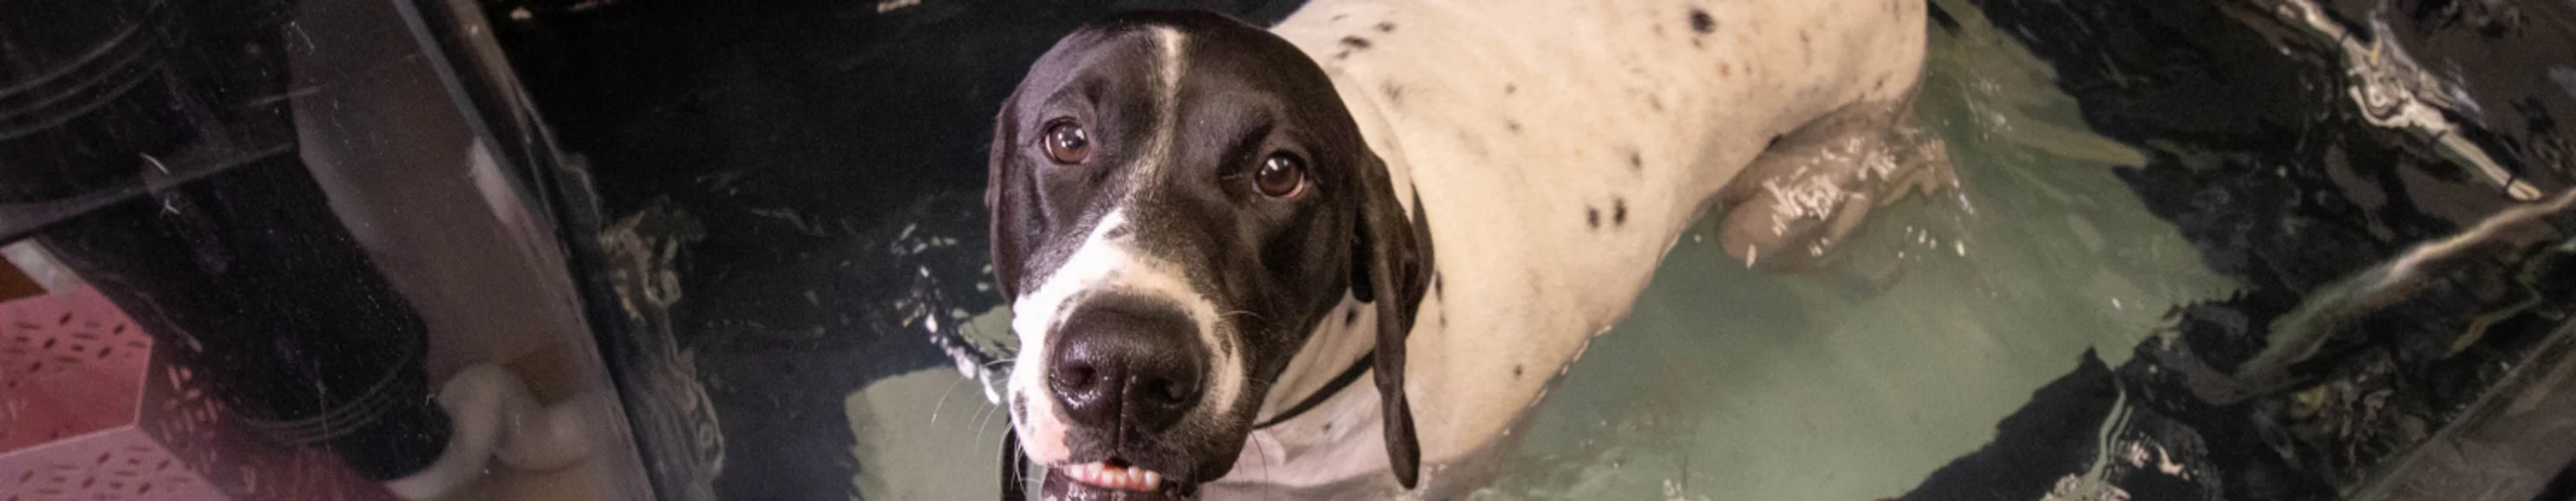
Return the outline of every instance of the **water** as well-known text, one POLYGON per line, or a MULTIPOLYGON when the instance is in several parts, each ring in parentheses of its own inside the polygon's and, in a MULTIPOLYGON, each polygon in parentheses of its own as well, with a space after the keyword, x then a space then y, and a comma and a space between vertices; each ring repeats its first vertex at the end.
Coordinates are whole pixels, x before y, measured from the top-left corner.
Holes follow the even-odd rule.
POLYGON ((1749 271, 1716 249, 1714 227, 1704 224, 1682 238, 1628 318, 1593 344, 1533 419, 1518 461, 1488 493, 1492 499, 1883 499, 1906 493, 1937 467, 1993 441, 1995 423, 2030 400, 2032 390, 2072 370, 2087 349, 2116 366, 2179 304, 2226 297, 2234 283, 2208 270, 2171 224, 2150 214, 2112 169, 2143 164, 2139 152, 2088 131, 2046 64, 1985 26, 1972 7, 1948 5, 1965 26, 1956 34, 1934 29, 1916 118, 1926 132, 1946 142, 1962 189, 1902 200, 1857 228, 1837 266, 1815 273, 1788 275, 1749 271))

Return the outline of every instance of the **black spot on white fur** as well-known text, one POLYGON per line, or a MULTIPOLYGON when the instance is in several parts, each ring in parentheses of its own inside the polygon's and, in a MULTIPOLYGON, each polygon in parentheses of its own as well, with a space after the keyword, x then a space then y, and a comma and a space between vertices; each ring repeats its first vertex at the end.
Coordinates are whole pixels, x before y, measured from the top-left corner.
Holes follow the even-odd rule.
POLYGON ((1470 127, 1462 126, 1452 130, 1460 144, 1468 148, 1471 153, 1480 158, 1491 158, 1491 152, 1487 146, 1491 136, 1482 132, 1489 132, 1479 129, 1470 131, 1470 127))
POLYGON ((1703 10, 1695 7, 1689 10, 1688 21, 1694 31, 1700 34, 1708 34, 1713 33, 1716 27, 1716 22, 1710 15, 1703 10))
POLYGON ((1344 322, 1345 329, 1354 327, 1358 319, 1357 316, 1358 310, 1355 308, 1345 309, 1344 322))
POLYGON ((1624 226, 1625 219, 1628 211, 1623 198, 1614 198, 1614 202, 1613 221, 1614 225, 1624 226))
POLYGON ((1628 161, 1632 170, 1642 170, 1642 158, 1639 152, 1632 150, 1628 152, 1628 161))
POLYGON ((1586 213, 1587 223, 1589 227, 1596 229, 1600 227, 1600 212, 1597 208, 1591 207, 1587 207, 1586 213))
POLYGON ((1396 29, 1396 25, 1391 22, 1381 22, 1375 25, 1375 29, 1381 33, 1391 33, 1396 29))
POLYGON ((1517 85, 1515 84, 1507 83, 1504 89, 1504 93, 1507 95, 1511 95, 1516 93, 1517 89, 1517 85))
POLYGON ((1369 40, 1356 36, 1346 36, 1340 40, 1340 44, 1345 47, 1356 50, 1364 50, 1369 48, 1373 45, 1369 40))
POLYGON ((1524 373, 1524 367, 1517 363, 1512 370, 1512 374, 1516 379, 1522 377, 1524 373))
POLYGON ((1381 85, 1381 91, 1389 100, 1388 104, 1392 107, 1399 107, 1402 103, 1402 99, 1405 89, 1401 86, 1392 82, 1388 82, 1381 85))
POLYGON ((1445 288, 1445 281, 1440 274, 1435 272, 1432 277, 1430 298, 1438 299, 1441 307, 1436 312, 1436 322, 1442 328, 1446 328, 1447 307, 1448 303, 1443 299, 1445 288))
POLYGON ((1516 134, 1521 132, 1522 128, 1518 121, 1505 119, 1505 125, 1508 130, 1516 134))

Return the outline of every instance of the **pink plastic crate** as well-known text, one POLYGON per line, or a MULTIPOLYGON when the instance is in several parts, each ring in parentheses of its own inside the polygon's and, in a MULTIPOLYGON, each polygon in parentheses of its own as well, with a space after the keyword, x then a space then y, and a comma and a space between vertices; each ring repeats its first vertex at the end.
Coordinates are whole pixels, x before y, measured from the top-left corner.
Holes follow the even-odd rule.
POLYGON ((283 446, 261 439, 237 424, 216 400, 208 398, 189 370, 174 365, 172 347, 160 346, 96 290, 82 289, 0 303, 0 501, 293 500, 391 500, 380 485, 357 477, 327 451, 283 446))

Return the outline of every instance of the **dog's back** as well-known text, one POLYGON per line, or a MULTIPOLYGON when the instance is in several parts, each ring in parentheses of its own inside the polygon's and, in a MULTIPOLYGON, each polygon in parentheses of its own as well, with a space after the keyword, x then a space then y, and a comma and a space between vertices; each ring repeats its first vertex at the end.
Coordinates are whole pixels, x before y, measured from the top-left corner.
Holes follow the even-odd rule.
MULTIPOLYGON (((1402 187, 1409 179, 1437 244, 1437 291, 1425 300, 1410 340, 1408 378, 1424 453, 1426 493, 1480 486, 1509 448, 1508 431, 1591 339, 1624 315, 1678 235, 1719 193, 1750 190, 1742 174, 1779 138, 1838 111, 1903 102, 1915 85, 1922 56, 1925 4, 1919 0, 1810 0, 1677 2, 1319 0, 1272 30, 1297 45, 1328 71, 1370 143, 1402 187)), ((1388 490, 1373 391, 1355 387, 1296 420, 1256 432, 1228 482, 1211 486, 1214 495, 1242 488, 1314 487, 1323 496, 1388 490)))

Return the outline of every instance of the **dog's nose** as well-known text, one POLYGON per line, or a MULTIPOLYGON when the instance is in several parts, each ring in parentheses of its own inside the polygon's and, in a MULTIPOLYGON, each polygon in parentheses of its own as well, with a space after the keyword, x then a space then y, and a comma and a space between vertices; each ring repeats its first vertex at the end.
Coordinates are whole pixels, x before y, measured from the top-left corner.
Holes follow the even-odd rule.
POLYGON ((1096 428, 1130 427, 1130 431, 1157 432, 1171 427, 1198 399, 1206 366, 1203 347, 1196 346, 1196 327, 1187 316, 1166 301, 1126 297, 1107 297, 1088 301, 1064 321, 1050 361, 1049 384, 1067 417, 1076 424, 1096 428))

